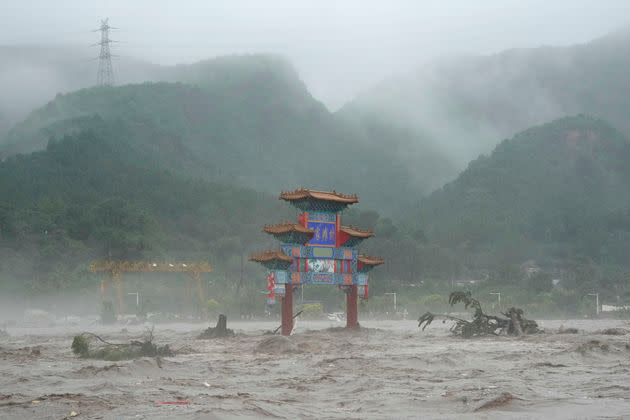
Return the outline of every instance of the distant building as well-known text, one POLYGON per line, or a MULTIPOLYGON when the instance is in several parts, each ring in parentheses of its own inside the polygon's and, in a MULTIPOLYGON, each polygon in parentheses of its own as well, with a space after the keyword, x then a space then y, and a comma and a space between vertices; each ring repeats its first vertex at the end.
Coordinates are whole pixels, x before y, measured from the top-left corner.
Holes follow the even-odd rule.
POLYGON ((528 278, 533 276, 536 274, 540 273, 542 270, 535 260, 527 260, 520 265, 520 269, 523 274, 528 278))
POLYGON ((630 310, 630 305, 621 306, 609 305, 602 304, 601 307, 601 312, 608 312, 625 311, 630 310))
POLYGON ((458 280, 454 282, 455 285, 459 287, 471 286, 477 284, 478 282, 478 280, 470 279, 461 279, 463 280, 458 280))

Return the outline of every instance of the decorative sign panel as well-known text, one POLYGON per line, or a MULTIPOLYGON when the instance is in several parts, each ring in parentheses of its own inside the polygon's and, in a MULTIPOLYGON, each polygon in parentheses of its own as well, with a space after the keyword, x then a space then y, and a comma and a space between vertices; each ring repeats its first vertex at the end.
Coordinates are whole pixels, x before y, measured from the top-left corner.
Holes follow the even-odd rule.
POLYGON ((334 254, 333 249, 329 248, 325 248, 315 247, 312 249, 312 253, 313 257, 326 258, 333 258, 334 254))
POLYGON ((309 212, 308 215, 308 220, 310 221, 325 222, 332 223, 336 223, 336 217, 337 217, 336 213, 318 212, 309 212))
MULTIPOLYGON (((342 260, 353 260, 353 264, 355 264, 358 255, 358 251, 356 249, 345 247, 328 247, 306 246, 287 244, 283 244, 281 247, 282 251, 287 255, 296 258, 330 258, 342 260)), ((356 267, 353 268, 356 272, 356 267)))
POLYGON ((276 284, 275 293, 279 294, 279 288, 285 287, 284 283, 296 285, 301 284, 319 284, 354 285, 367 284, 367 276, 360 273, 349 274, 322 272, 289 272, 282 270, 275 270, 276 284))
POLYGON ((335 284, 336 276, 335 276, 331 274, 313 273, 308 273, 312 275, 305 277, 310 277, 307 281, 311 284, 335 284))
POLYGON ((307 243, 310 245, 331 246, 335 246, 336 242, 336 223, 332 222, 324 222, 312 221, 308 220, 307 227, 315 232, 313 238, 307 243))
POLYGON ((308 259, 308 271, 316 273, 335 273, 335 260, 329 259, 308 259))

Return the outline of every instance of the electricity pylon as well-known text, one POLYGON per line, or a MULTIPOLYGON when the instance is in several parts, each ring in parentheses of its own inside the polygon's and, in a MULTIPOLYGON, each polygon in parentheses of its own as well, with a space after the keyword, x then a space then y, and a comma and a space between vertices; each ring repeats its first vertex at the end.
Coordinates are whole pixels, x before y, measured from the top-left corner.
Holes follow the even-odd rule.
POLYGON ((110 43, 115 42, 109 38, 109 29, 118 29, 109 26, 107 18, 103 20, 102 19, 100 28, 93 31, 94 32, 101 31, 101 40, 99 43, 93 44, 93 46, 100 45, 100 49, 97 78, 97 85, 102 86, 111 86, 115 84, 115 79, 111 59, 112 55, 110 51, 110 43))

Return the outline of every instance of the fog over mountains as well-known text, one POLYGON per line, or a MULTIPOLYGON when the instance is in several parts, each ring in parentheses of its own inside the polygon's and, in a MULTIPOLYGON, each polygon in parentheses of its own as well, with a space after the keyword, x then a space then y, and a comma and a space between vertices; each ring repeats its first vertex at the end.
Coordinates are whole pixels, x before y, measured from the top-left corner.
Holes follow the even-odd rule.
MULTIPOLYGON (((410 141, 398 140, 397 154, 413 178, 425 178, 414 182, 425 190, 433 190, 452 178, 472 159, 483 153, 488 153, 499 141, 531 126, 566 116, 582 113, 605 119, 617 127, 626 135, 630 133, 630 126, 623 114, 629 101, 623 93, 629 87, 625 72, 630 66, 630 30, 622 30, 582 45, 509 50, 498 54, 482 56, 461 56, 437 60, 401 76, 394 76, 361 94, 334 113, 337 118, 382 137, 381 129, 386 126, 410 141), (439 157, 441 168, 432 168, 431 172, 420 170, 413 163, 424 156, 439 157)), ((9 129, 35 108, 45 103, 58 93, 66 93, 93 85, 95 63, 89 61, 91 50, 75 48, 2 47, 3 64, 0 68, 0 85, 5 94, 0 100, 0 135, 8 133, 9 129)), ((162 66, 123 57, 115 62, 117 82, 121 84, 149 81, 168 81, 207 85, 213 78, 223 77, 212 82, 229 82, 226 76, 217 76, 221 66, 238 59, 235 55, 231 60, 215 59, 190 65, 162 66)), ((282 77, 299 88, 301 96, 316 104, 291 63, 269 70, 282 73, 282 77)))
POLYGON ((364 93, 344 107, 339 113, 355 118, 370 118, 374 115, 392 120, 417 132, 434 144, 460 168, 481 153, 488 153, 499 141, 531 126, 566 116, 584 113, 608 120, 620 129, 626 135, 630 134, 630 124, 626 116, 630 101, 626 93, 630 87, 627 71, 630 67, 630 29, 617 32, 581 45, 566 47, 544 47, 528 49, 514 49, 487 56, 454 57, 436 62, 411 72, 405 77, 392 78, 364 93))
MULTIPOLYGON (((359 194, 363 211, 348 211, 347 222, 375 229, 379 240, 366 243, 364 251, 385 257, 388 270, 375 274, 376 294, 402 285, 467 278, 519 282, 518 268, 523 261, 536 260, 544 269, 566 279, 573 293, 596 283, 611 296, 626 293, 621 282, 627 270, 625 256, 630 243, 630 196, 627 189, 630 125, 627 120, 630 60, 630 31, 619 31, 578 46, 510 49, 499 54, 458 56, 436 60, 414 70, 388 79, 350 100, 340 110, 332 110, 316 97, 290 60, 279 54, 231 54, 183 65, 158 65, 122 57, 115 63, 117 86, 93 87, 95 62, 89 62, 90 52, 80 48, 2 47, 0 122, 0 253, 3 286, 15 291, 25 285, 38 291, 83 284, 87 260, 104 255, 135 259, 193 255, 220 262, 216 272, 225 279, 236 276, 244 249, 266 243, 255 226, 294 215, 277 206, 273 197, 280 190, 304 186, 359 194)), ((256 300, 255 288, 247 288, 252 302, 256 300)))

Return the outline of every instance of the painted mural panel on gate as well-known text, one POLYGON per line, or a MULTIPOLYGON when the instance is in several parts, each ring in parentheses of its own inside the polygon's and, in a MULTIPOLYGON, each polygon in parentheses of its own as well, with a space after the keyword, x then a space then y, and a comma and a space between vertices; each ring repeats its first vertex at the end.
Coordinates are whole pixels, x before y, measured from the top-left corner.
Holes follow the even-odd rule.
POLYGON ((329 259, 309 259, 308 262, 308 271, 316 273, 335 273, 335 260, 329 259))

